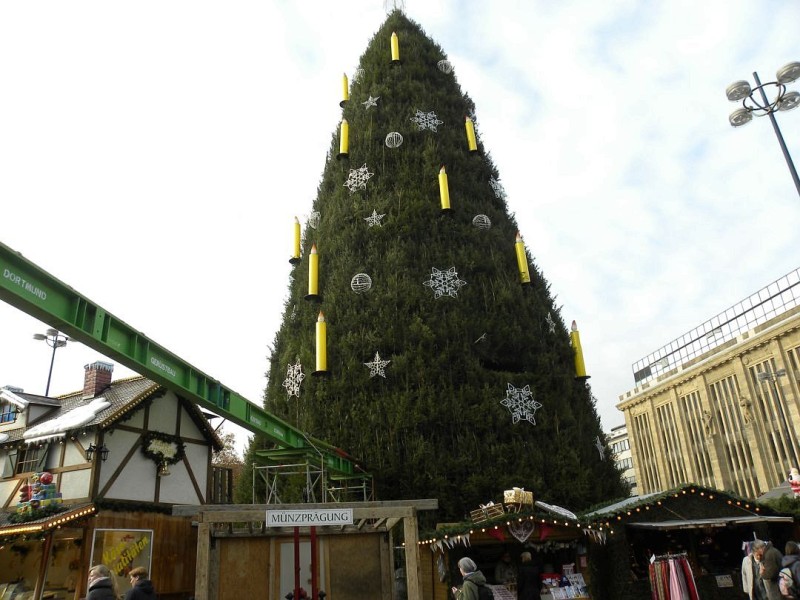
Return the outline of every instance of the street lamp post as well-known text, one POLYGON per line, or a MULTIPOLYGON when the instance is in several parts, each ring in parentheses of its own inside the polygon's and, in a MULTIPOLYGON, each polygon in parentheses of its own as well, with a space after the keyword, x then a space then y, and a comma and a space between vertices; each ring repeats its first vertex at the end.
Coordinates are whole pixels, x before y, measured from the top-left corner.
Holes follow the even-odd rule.
POLYGON ((45 396, 49 396, 49 390, 50 386, 55 355, 57 349, 66 346, 68 341, 73 341, 69 338, 55 329, 49 328, 44 335, 39 333, 33 335, 33 339, 46 342, 48 346, 52 347, 52 352, 46 388, 45 396))
POLYGON ((732 127, 740 127, 750 122, 754 116, 769 116, 771 122, 798 193, 800 196, 800 180, 774 115, 775 111, 788 111, 800 105, 800 92, 794 91, 787 91, 786 84, 796 81, 800 76, 800 62, 791 62, 777 71, 776 81, 762 84, 757 73, 752 73, 757 87, 751 88, 749 82, 743 80, 732 83, 726 90, 726 94, 729 100, 735 102, 742 101, 742 108, 736 110, 728 117, 732 127), (768 99, 765 88, 773 88, 776 94, 773 100, 768 99), (760 99, 754 97, 758 91, 760 99))
POLYGON ((762 382, 769 381, 771 386, 784 431, 786 443, 790 446, 794 463, 791 467, 798 467, 800 466, 795 445, 795 439, 790 428, 777 383, 779 378, 786 375, 786 370, 782 368, 776 371, 767 370, 757 374, 757 379, 762 382))

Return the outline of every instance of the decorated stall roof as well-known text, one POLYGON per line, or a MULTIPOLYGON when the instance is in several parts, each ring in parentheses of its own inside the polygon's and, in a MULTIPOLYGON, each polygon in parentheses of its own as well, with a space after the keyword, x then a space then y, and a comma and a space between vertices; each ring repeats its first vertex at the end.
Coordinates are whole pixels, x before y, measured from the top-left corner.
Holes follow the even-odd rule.
POLYGON ((595 509, 582 515, 579 520, 588 526, 597 529, 604 527, 611 530, 616 525, 627 525, 643 528, 675 528, 719 526, 734 523, 781 521, 791 522, 793 518, 778 514, 768 506, 735 495, 731 493, 693 484, 687 484, 662 492, 653 493, 643 496, 636 496, 595 509))

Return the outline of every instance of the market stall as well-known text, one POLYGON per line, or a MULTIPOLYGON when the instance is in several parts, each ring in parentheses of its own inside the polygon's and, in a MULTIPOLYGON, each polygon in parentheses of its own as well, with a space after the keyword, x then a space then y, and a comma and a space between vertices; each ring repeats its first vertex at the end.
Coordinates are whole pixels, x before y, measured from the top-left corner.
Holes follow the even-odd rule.
POLYGON ((687 485, 668 491, 630 498, 593 511, 581 516, 595 531, 602 527, 608 534, 603 544, 590 544, 588 550, 588 568, 594 600, 618 600, 646 598, 654 593, 663 598, 672 598, 664 585, 674 573, 685 585, 688 598, 721 599, 741 597, 741 564, 744 556, 743 545, 756 538, 772 541, 780 550, 793 535, 794 522, 791 516, 777 514, 767 506, 717 490, 694 485, 687 485))
POLYGON ((427 559, 422 559, 424 596, 438 600, 448 600, 451 586, 461 586, 462 578, 457 566, 458 561, 466 556, 472 559, 486 578, 495 599, 517 600, 522 573, 527 572, 526 578, 531 579, 534 573, 537 587, 543 600, 566 598, 589 598, 587 575, 587 549, 592 533, 587 532, 574 513, 566 509, 534 500, 532 493, 517 488, 505 492, 503 502, 491 502, 474 509, 468 522, 439 524, 435 531, 421 539, 420 544, 428 548, 427 559))

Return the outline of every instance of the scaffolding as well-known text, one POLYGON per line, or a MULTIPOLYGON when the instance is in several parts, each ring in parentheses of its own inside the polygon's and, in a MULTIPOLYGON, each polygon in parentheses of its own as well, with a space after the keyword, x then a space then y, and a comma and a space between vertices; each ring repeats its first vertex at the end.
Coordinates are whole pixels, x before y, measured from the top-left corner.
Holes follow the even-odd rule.
POLYGON ((305 449, 277 449, 256 451, 256 461, 262 464, 254 464, 252 482, 252 504, 284 504, 288 500, 285 496, 288 489, 297 496, 297 488, 301 485, 300 495, 305 503, 349 502, 368 501, 373 500, 372 476, 367 473, 346 476, 325 468, 324 457, 313 448, 305 449), (260 490, 263 482, 263 494, 260 490))

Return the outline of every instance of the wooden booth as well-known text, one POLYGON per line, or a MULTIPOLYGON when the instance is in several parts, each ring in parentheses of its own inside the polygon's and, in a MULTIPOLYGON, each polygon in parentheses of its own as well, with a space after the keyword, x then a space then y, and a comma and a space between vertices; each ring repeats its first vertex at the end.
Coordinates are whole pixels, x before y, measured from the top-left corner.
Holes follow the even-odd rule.
POLYGON ((367 598, 390 600, 397 597, 396 585, 405 588, 408 600, 423 599, 418 540, 418 512, 438 509, 437 499, 378 502, 238 505, 175 506, 172 513, 177 516, 191 516, 198 526, 195 589, 195 600, 239 600, 243 590, 250 596, 281 599, 287 597, 317 599, 327 596, 336 600, 360 600, 367 598), (395 561, 395 526, 402 525, 404 568, 395 561), (404 569, 405 577, 397 580, 398 569, 404 569))
POLYGON ((531 493, 515 488, 504 493, 504 501, 483 506, 471 512, 471 518, 468 522, 439 524, 434 532, 424 537, 420 543, 423 548, 422 570, 424 597, 436 600, 451 600, 450 588, 463 584, 457 564, 460 559, 466 556, 472 559, 486 578, 496 600, 515 600, 517 596, 517 575, 521 566, 523 551, 531 554, 531 565, 542 600, 554 600, 560 598, 588 598, 587 547, 591 534, 572 512, 560 507, 533 500, 531 493))
POLYGON ((743 545, 757 538, 770 541, 782 552, 787 539, 795 539, 796 531, 793 517, 776 513, 768 506, 721 491, 694 485, 685 485, 668 491, 633 497, 607 506, 582 516, 596 530, 603 527, 608 533, 603 544, 589 544, 589 572, 593 581, 592 592, 594 600, 623 600, 650 597, 651 593, 666 597, 658 589, 658 577, 652 577, 663 564, 671 561, 685 570, 697 591, 697 597, 707 600, 741 598, 741 566, 744 555, 743 545))

